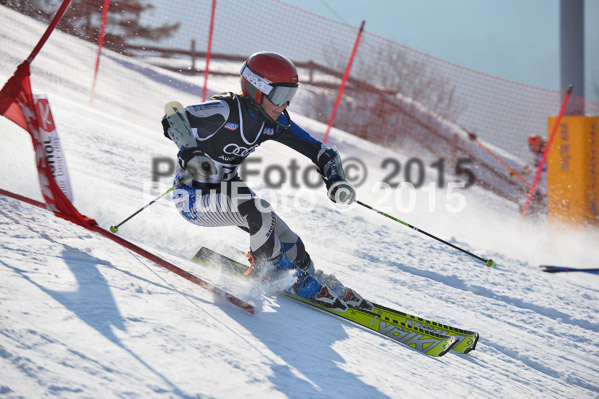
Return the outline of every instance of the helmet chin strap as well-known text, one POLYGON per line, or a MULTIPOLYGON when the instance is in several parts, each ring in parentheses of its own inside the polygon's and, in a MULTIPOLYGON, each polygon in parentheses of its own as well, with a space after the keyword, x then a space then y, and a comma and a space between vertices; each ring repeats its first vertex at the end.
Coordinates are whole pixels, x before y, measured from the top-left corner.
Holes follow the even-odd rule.
MULTIPOLYGON (((288 129, 291 125, 291 119, 286 109, 284 109, 282 113, 284 114, 289 124, 285 125, 275 120, 274 121, 277 125, 283 128, 288 129)), ((269 119, 270 119, 272 120, 273 119, 269 117, 269 119)))

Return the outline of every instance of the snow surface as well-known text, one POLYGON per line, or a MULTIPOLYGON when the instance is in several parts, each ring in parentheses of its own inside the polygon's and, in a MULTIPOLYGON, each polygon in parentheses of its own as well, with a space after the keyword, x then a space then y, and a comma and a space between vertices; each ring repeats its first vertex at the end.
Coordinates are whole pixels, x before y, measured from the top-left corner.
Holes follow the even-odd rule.
MULTIPOLYGON (((461 191, 467 203, 459 213, 446 210, 454 202, 444 189, 417 191, 415 204, 407 211, 375 186, 389 173, 380 168, 380 158, 392 156, 404 161, 415 154, 394 153, 333 129, 331 139, 345 157, 358 156, 370 167, 367 182, 358 189, 360 199, 476 254, 494 259, 499 266, 490 269, 468 256, 357 205, 346 209, 332 206, 322 190, 295 189, 288 184, 273 192, 268 190, 261 175, 247 178, 258 193, 267 197, 290 226, 302 236, 316 264, 372 300, 417 315, 481 333, 477 350, 467 355, 450 353, 441 358, 432 358, 363 329, 280 296, 252 296, 245 285, 188 261, 202 245, 239 258, 249 243, 244 231, 231 227, 204 229, 182 220, 168 199, 157 203, 120 228, 120 235, 213 283, 256 301, 262 311, 253 317, 217 300, 204 290, 104 238, 58 218, 51 213, 0 195, 0 398, 115 398, 407 398, 570 398, 599 397, 599 278, 589 274, 545 274, 538 270, 539 263, 598 268, 597 233, 552 229, 543 221, 519 223, 516 207, 477 188, 461 191), (298 192, 314 204, 309 211, 298 210, 292 203, 298 192)), ((150 181, 152 157, 174 157, 175 146, 163 137, 159 123, 164 102, 177 99, 186 104, 198 102, 198 96, 163 83, 174 78, 169 73, 120 61, 118 55, 103 58, 94 106, 88 104, 95 47, 56 31, 32 67, 34 92, 48 94, 69 168, 77 208, 106 227, 119 222, 169 187, 170 179, 162 179, 158 187, 150 181), (112 78, 130 79, 126 88, 112 78)), ((0 187, 41 201, 29 135, 11 122, 1 118, 0 187)), ((0 81, 6 81, 37 41, 46 27, 0 6, 0 81)), ((256 151, 264 165, 286 164, 297 155, 283 146, 269 142, 256 151)), ((321 139, 326 127, 292 110, 295 120, 321 139)), ((296 157, 302 167, 308 162, 296 157)))

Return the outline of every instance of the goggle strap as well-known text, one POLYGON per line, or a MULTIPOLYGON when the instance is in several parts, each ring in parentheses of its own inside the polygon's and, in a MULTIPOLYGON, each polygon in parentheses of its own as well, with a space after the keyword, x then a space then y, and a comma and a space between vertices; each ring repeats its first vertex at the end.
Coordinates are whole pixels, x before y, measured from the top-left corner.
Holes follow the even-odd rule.
POLYGON ((270 82, 260 76, 256 74, 244 63, 244 64, 241 70, 241 75, 260 91, 266 95, 269 95, 273 88, 270 84, 270 82))

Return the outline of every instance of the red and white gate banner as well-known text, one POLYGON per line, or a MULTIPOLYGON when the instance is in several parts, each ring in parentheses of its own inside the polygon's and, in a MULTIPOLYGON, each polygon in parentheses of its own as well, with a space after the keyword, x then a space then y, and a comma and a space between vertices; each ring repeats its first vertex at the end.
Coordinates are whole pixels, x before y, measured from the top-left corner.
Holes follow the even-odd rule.
POLYGON ((65 156, 62 150, 58 134, 47 96, 43 95, 34 95, 35 110, 38 122, 41 144, 44 150, 45 156, 51 172, 58 186, 65 196, 72 202, 73 196, 65 156))

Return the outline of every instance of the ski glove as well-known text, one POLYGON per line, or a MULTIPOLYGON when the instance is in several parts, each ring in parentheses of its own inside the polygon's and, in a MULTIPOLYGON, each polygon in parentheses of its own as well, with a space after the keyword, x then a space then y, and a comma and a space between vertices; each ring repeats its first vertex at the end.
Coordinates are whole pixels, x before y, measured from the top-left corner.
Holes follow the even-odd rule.
POLYGON ((325 148, 318 157, 318 165, 326 183, 328 197, 334 202, 348 205, 352 203, 356 200, 356 189, 346 180, 340 157, 335 147, 331 148, 325 148))
POLYGON ((179 165, 190 173, 193 180, 200 181, 217 173, 213 160, 206 156, 199 147, 191 147, 187 148, 183 146, 178 154, 179 165))

